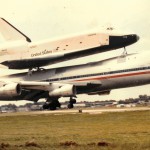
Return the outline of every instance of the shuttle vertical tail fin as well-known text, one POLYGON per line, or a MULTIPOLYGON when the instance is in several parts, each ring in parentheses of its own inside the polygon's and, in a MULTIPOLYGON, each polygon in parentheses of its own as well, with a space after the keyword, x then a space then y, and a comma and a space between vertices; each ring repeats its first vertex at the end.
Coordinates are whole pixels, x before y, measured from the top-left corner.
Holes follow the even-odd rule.
POLYGON ((29 38, 24 34, 12 25, 7 21, 5 19, 1 18, 0 19, 0 32, 5 40, 8 41, 23 40, 27 40, 25 41, 31 42, 30 38, 29 38))

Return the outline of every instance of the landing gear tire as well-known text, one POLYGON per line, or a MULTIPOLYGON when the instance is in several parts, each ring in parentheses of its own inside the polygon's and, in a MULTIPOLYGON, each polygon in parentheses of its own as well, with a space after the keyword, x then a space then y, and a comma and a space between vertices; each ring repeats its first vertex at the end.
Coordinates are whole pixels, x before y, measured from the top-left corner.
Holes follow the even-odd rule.
POLYGON ((50 105, 49 110, 56 110, 56 106, 51 106, 50 105))
POLYGON ((72 99, 71 97, 70 102, 70 103, 75 104, 76 103, 76 99, 72 99))
POLYGON ((73 99, 71 96, 68 106, 69 109, 71 109, 75 106, 74 105, 72 105, 76 103, 76 99, 73 99))
POLYGON ((72 109, 74 107, 72 103, 69 103, 68 105, 68 109, 72 109))
POLYGON ((45 109, 49 109, 49 104, 45 103, 43 106, 44 111, 45 109))
POLYGON ((51 103, 47 104, 47 103, 43 105, 43 109, 46 110, 44 109, 49 110, 56 110, 56 106, 51 103))
POLYGON ((43 105, 43 109, 52 110, 56 110, 57 107, 59 107, 60 109, 61 105, 58 100, 55 99, 51 100, 48 99, 47 101, 49 102, 47 102, 43 105))

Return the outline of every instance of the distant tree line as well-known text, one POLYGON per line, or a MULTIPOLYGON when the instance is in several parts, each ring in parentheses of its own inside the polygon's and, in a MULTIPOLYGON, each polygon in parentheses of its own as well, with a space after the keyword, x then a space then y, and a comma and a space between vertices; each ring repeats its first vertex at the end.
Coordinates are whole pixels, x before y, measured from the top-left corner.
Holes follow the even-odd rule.
POLYGON ((143 102, 149 102, 150 98, 150 96, 144 95, 139 95, 139 97, 137 98, 131 98, 123 100, 119 100, 118 104, 126 104, 133 103, 137 103, 142 101, 143 102))

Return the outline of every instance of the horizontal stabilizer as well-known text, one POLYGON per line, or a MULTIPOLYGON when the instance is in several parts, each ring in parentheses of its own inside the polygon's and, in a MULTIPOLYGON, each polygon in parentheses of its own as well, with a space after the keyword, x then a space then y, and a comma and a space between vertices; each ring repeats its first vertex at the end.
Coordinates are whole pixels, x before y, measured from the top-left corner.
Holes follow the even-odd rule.
POLYGON ((24 34, 8 22, 4 19, 2 18, 0 18, 0 32, 5 40, 8 41, 23 40, 27 40, 25 41, 31 42, 31 40, 24 34))

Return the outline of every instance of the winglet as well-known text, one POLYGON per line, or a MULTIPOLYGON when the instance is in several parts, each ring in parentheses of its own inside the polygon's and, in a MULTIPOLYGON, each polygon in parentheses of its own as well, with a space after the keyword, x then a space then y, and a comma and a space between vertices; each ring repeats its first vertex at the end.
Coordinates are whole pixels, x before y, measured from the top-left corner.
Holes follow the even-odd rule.
POLYGON ((22 40, 27 40, 25 41, 31 42, 30 38, 29 38, 24 34, 16 28, 3 18, 0 18, 0 32, 6 41, 22 40))

